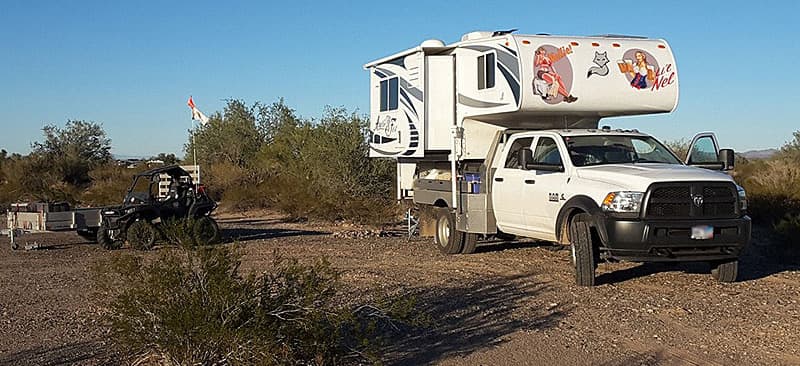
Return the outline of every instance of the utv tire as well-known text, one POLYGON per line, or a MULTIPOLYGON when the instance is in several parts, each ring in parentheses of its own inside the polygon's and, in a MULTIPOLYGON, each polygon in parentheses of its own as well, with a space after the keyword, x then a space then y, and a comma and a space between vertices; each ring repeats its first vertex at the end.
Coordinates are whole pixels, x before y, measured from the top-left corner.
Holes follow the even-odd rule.
POLYGON ((590 224, 590 215, 581 213, 575 216, 570 224, 569 230, 569 237, 571 245, 572 261, 574 267, 576 284, 580 286, 595 286, 595 271, 596 265, 597 249, 593 241, 590 224))
POLYGON ((198 245, 204 245, 215 244, 220 241, 220 230, 216 221, 208 216, 204 216, 196 220, 192 229, 193 238, 197 246, 198 245))
POLYGON ((155 226, 148 222, 143 220, 139 220, 134 222, 128 226, 125 236, 130 246, 135 249, 145 251, 151 249, 159 235, 159 233, 155 226))
POLYGON ((710 263, 711 265, 711 273, 714 278, 720 282, 727 283, 736 282, 738 275, 738 260, 728 260, 726 261, 718 261, 710 263))
POLYGON ((448 208, 435 208, 436 228, 434 237, 434 241, 439 249, 444 254, 459 254, 464 246, 464 234, 456 230, 455 218, 448 208))
POLYGON ((97 241, 103 249, 112 250, 120 249, 122 245, 122 241, 116 240, 111 239, 108 232, 108 228, 101 226, 97 233, 97 241))

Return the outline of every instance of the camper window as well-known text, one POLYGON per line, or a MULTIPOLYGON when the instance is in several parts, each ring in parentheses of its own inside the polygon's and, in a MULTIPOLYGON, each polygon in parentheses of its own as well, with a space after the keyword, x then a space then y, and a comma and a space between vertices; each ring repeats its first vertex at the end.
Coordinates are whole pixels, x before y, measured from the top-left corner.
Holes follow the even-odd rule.
POLYGON ((491 52, 485 54, 478 57, 478 90, 493 88, 495 85, 495 52, 491 52))
POLYGON ((381 92, 380 101, 380 112, 395 110, 398 108, 398 78, 396 77, 387 79, 380 81, 380 94, 381 92))

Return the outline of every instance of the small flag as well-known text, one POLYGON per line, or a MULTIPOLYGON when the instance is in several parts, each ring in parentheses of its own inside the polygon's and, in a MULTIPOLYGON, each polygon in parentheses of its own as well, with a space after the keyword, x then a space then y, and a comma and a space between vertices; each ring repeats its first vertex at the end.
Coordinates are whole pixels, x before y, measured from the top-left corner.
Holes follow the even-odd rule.
POLYGON ((208 123, 208 117, 203 114, 199 109, 197 109, 192 97, 191 95, 190 97, 187 104, 191 110, 192 112, 192 120, 197 120, 204 124, 208 123))

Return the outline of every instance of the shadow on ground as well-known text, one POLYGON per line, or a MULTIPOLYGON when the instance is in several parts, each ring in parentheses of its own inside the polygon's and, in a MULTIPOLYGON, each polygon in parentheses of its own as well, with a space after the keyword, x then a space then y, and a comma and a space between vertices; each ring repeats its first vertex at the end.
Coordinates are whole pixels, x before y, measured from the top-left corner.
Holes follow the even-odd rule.
POLYGON ((221 233, 224 242, 231 242, 235 241, 244 242, 252 240, 270 239, 275 238, 299 236, 327 235, 331 234, 330 232, 307 230, 301 230, 278 228, 223 228, 221 233))
POLYGON ((566 249, 570 247, 551 242, 534 240, 511 240, 491 239, 493 240, 479 241, 476 253, 485 253, 530 248, 534 248, 539 247, 554 251, 566 249))
POLYGON ((17 365, 24 366, 28 365, 47 366, 67 365, 82 364, 83 363, 95 365, 118 365, 122 363, 121 356, 108 348, 109 346, 99 341, 85 341, 49 347, 43 346, 7 354, 0 356, 0 365, 17 365))
POLYGON ((546 329, 555 325, 570 312, 571 308, 558 305, 545 309, 539 309, 531 305, 530 301, 551 289, 547 283, 531 282, 532 276, 528 275, 488 278, 468 285, 436 288, 424 288, 417 291, 417 309, 430 319, 429 324, 411 331, 393 340, 388 350, 388 364, 401 365, 411 365, 428 364, 453 356, 463 356, 505 342, 510 334, 522 330, 546 329))
MULTIPOLYGON (((791 244, 784 244, 772 239, 769 231, 763 228, 754 228, 752 241, 740 256, 737 281, 751 281, 788 271, 800 271, 800 249, 791 247, 791 244)), ((705 262, 682 262, 680 263, 643 263, 634 267, 602 274, 597 277, 597 284, 612 284, 657 273, 674 271, 695 274, 710 274, 711 266, 705 262)))

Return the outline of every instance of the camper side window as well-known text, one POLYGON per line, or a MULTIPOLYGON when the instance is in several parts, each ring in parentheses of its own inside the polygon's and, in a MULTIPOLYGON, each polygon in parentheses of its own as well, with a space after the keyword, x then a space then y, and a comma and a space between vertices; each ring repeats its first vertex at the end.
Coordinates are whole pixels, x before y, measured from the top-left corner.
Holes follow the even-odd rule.
POLYGON ((387 79, 380 81, 380 112, 395 110, 398 108, 398 78, 396 77, 387 79))
POLYGON ((478 57, 478 89, 480 90, 492 88, 495 86, 495 53, 491 52, 478 57))

